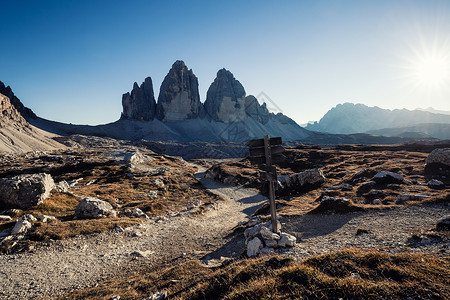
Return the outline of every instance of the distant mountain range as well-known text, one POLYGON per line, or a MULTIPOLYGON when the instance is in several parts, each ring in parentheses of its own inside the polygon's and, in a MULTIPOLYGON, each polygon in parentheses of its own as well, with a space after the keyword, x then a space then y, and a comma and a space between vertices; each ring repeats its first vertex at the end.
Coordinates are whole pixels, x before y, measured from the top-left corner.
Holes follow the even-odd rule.
POLYGON ((265 104, 260 104, 254 96, 247 95, 241 83, 226 69, 219 70, 215 79, 208 90, 205 102, 201 103, 198 88, 198 80, 191 69, 188 69, 183 61, 175 61, 162 83, 157 100, 154 93, 152 81, 148 76, 140 86, 135 82, 131 91, 122 95, 123 110, 119 119, 112 123, 94 126, 68 124, 44 119, 35 115, 32 110, 24 106, 9 87, 0 82, 0 95, 2 102, 2 119, 0 125, 0 152, 24 152, 34 150, 47 150, 62 147, 52 138, 56 135, 66 136, 76 134, 105 137, 131 141, 189 143, 193 142, 242 145, 247 141, 254 138, 261 138, 265 135, 280 136, 287 142, 309 144, 391 144, 400 143, 419 138, 449 138, 450 115, 433 113, 419 110, 390 110, 349 103, 341 104, 332 109, 318 122, 306 125, 306 130, 287 116, 280 113, 276 114, 269 112, 265 104))
POLYGON ((337 134, 369 133, 379 135, 418 138, 431 137, 445 139, 450 138, 450 134, 447 125, 450 124, 450 115, 420 110, 394 109, 396 110, 383 109, 376 107, 369 107, 362 104, 345 103, 340 104, 328 111, 320 121, 306 126, 307 130, 337 134))

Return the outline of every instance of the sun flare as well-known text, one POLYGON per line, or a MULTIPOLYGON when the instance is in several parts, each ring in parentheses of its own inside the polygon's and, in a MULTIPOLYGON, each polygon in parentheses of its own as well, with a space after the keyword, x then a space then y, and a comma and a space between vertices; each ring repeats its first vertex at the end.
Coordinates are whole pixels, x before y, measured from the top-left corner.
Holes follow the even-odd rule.
POLYGON ((419 58, 418 57, 413 66, 413 76, 417 83, 421 85, 426 87, 441 86, 445 84, 450 84, 450 62, 448 58, 442 55, 432 55, 428 54, 423 56, 419 58))

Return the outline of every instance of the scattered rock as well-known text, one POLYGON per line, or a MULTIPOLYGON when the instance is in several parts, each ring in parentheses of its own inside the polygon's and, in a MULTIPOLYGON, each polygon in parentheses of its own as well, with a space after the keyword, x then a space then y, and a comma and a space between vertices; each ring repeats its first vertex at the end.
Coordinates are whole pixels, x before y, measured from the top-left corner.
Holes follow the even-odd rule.
POLYGON ((450 230, 450 215, 448 215, 441 218, 437 221, 436 228, 438 230, 450 230))
POLYGON ((45 223, 50 222, 56 220, 56 217, 52 216, 45 215, 41 215, 37 217, 37 221, 38 220, 41 222, 45 223))
POLYGON ((363 210, 363 208, 355 206, 349 199, 337 197, 323 196, 320 203, 318 207, 312 210, 311 213, 344 213, 363 210))
POLYGON ((297 174, 280 176, 278 178, 278 182, 282 189, 282 190, 286 190, 295 189, 306 187, 313 187, 321 184, 325 181, 325 177, 320 169, 316 168, 317 169, 309 169, 303 172, 297 174))
POLYGON ((401 194, 397 196, 396 200, 396 204, 401 204, 407 201, 419 201, 430 196, 425 195, 417 194, 419 195, 405 194, 401 194))
POLYGON ((109 299, 112 300, 119 300, 122 298, 118 295, 114 295, 116 296, 113 296, 109 299))
POLYGON ((277 234, 272 232, 271 230, 264 226, 262 226, 259 232, 259 236, 260 235, 262 239, 267 240, 279 240, 280 238, 281 237, 277 234))
POLYGON ((139 218, 148 218, 148 216, 140 209, 136 207, 137 208, 134 208, 131 214, 131 216, 139 218))
POLYGON ((256 256, 261 252, 259 251, 263 248, 263 244, 262 242, 258 237, 255 237, 247 243, 247 256, 250 257, 256 256))
POLYGON ((362 183, 361 184, 358 188, 357 192, 358 194, 362 194, 370 191, 376 183, 375 181, 370 181, 362 183))
POLYGON ((382 205, 382 201, 379 199, 374 199, 372 202, 372 204, 377 205, 382 205))
POLYGON ((385 192, 381 190, 373 190, 368 193, 368 196, 372 198, 372 199, 375 198, 382 198, 386 197, 386 192, 385 192))
POLYGON ((148 257, 156 252, 149 250, 145 250, 147 251, 135 251, 129 254, 132 256, 139 257, 144 257, 142 258, 148 257))
POLYGON ((58 192, 64 193, 62 192, 67 192, 69 188, 69 184, 64 180, 60 181, 55 187, 55 190, 58 192))
POLYGON ((396 183, 401 183, 404 181, 404 177, 400 174, 388 171, 382 171, 378 173, 373 177, 373 179, 374 181, 381 184, 396 183))
POLYGON ((10 216, 6 215, 0 215, 0 221, 11 221, 12 219, 10 216))
POLYGON ((167 292, 165 291, 160 293, 158 292, 154 294, 150 297, 146 298, 145 300, 161 300, 168 299, 167 294, 167 292))
POLYGON ((344 183, 340 185, 339 188, 343 191, 349 191, 353 190, 353 186, 347 183, 344 183))
POLYGON ((147 195, 150 199, 154 199, 157 198, 158 194, 158 192, 156 191, 149 191, 147 194, 147 195))
POLYGON ((75 212, 75 216, 80 219, 93 218, 116 217, 116 213, 110 203, 101 200, 96 198, 90 197, 85 197, 79 204, 76 208, 75 212))
POLYGON ((116 226, 114 229, 115 232, 122 233, 126 231, 120 226, 116 226))
POLYGON ((152 184, 158 188, 164 188, 165 186, 164 182, 160 179, 155 179, 152 184))
POLYGON ((23 234, 27 232, 32 226, 32 224, 27 220, 23 218, 20 218, 16 223, 12 230, 11 231, 11 235, 23 234))
POLYGON ((432 179, 428 181, 427 184, 428 187, 437 189, 444 188, 445 186, 445 185, 442 181, 434 179, 432 179))
POLYGON ((440 149, 436 149, 431 152, 426 159, 426 164, 441 164, 450 167, 450 148, 444 148, 440 149))
POLYGON ((285 246, 291 247, 295 246, 296 242, 296 238, 293 236, 289 234, 285 233, 281 233, 280 238, 278 241, 278 246, 281 247, 287 247, 285 246))
POLYGON ((31 174, 19 175, 7 178, 0 178, 0 205, 7 206, 18 208, 30 208, 43 202, 50 194, 55 185, 53 180, 50 174, 40 173, 38 174, 31 174))

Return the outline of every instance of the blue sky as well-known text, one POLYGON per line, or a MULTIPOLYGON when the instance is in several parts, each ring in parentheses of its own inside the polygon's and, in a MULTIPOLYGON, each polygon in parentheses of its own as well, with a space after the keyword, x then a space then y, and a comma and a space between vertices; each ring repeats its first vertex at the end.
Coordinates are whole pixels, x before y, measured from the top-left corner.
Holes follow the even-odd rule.
POLYGON ((117 120, 121 114, 121 94, 131 90, 134 81, 140 83, 148 76, 152 76, 156 98, 162 81, 175 60, 181 59, 192 69, 199 79, 201 101, 205 100, 207 90, 220 68, 228 68, 244 86, 248 94, 258 95, 263 91, 280 110, 300 123, 319 119, 331 108, 339 103, 354 102, 391 109, 402 108, 432 107, 450 111, 450 1, 188 1, 42 1, 0 0, 0 35, 3 43, 0 49, 0 80, 11 87, 24 104, 44 118, 76 124, 100 124, 117 120), (444 75, 423 84, 425 74, 416 74, 420 60, 433 55, 438 57, 438 65, 444 65, 444 75))

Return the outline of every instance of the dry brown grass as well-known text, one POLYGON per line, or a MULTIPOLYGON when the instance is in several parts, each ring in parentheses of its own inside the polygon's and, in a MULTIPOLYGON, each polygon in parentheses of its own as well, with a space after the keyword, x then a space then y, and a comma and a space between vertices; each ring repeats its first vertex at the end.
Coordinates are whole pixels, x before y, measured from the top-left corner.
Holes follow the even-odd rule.
POLYGON ((180 264, 176 266, 152 272, 145 272, 120 280, 115 280, 90 289, 75 291, 60 299, 109 299, 114 295, 120 295, 122 299, 141 299, 149 296, 158 291, 167 291, 170 299, 291 299, 295 298, 316 299, 334 299, 339 298, 350 299, 405 299, 409 297, 415 299, 448 299, 450 295, 450 259, 431 256, 405 253, 393 255, 378 251, 346 250, 314 257, 301 262, 296 262, 289 258, 275 257, 267 257, 237 261, 227 266, 211 269, 205 268, 195 261, 180 264))
MULTIPOLYGON (((426 202, 448 202, 450 198, 450 193, 448 189, 438 190, 429 188, 426 184, 430 178, 424 173, 425 160, 428 154, 421 149, 414 150, 406 147, 398 146, 361 146, 326 148, 322 149, 316 146, 301 146, 294 148, 287 148, 284 154, 287 158, 281 162, 277 163, 277 171, 279 175, 284 175, 296 173, 312 168, 321 168, 327 180, 320 188, 298 189, 289 190, 277 195, 277 203, 281 206, 278 213, 288 215, 299 215, 308 213, 317 209, 320 203, 320 198, 325 195, 350 199, 354 206, 363 209, 384 209, 404 205, 426 202), (401 185, 389 184, 377 184, 367 191, 357 191, 361 183, 369 181, 377 173, 383 170, 395 172, 403 174, 405 180, 401 185), (418 201, 410 201, 400 204, 396 203, 397 196, 401 194, 410 194, 415 195, 424 193, 431 195, 418 201), (345 183, 353 185, 353 189, 348 191, 336 187, 345 183), (373 205, 372 201, 377 198, 382 201, 382 205, 373 205), (375 190, 384 192, 377 196, 369 193, 375 190), (357 179, 356 174, 363 170, 367 171, 357 179)), ((268 192, 265 185, 259 178, 259 171, 257 166, 253 165, 247 160, 242 160, 237 162, 224 162, 212 168, 218 173, 217 180, 231 182, 260 189, 264 193, 268 192)))

